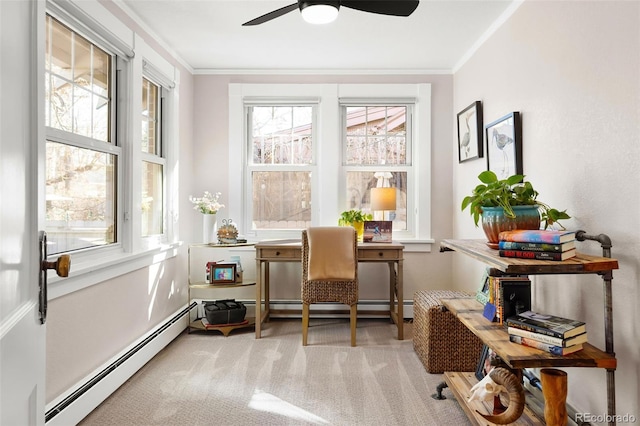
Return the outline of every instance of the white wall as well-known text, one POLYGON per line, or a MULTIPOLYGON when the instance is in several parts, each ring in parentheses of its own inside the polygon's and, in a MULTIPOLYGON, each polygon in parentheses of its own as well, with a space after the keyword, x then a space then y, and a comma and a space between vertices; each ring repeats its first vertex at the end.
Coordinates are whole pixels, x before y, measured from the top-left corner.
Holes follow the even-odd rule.
MULTIPOLYGON (((540 192, 540 199, 555 207, 567 210, 574 218, 564 224, 571 229, 582 229, 591 234, 607 233, 613 241, 613 256, 619 260, 620 270, 614 271, 613 294, 615 349, 618 360, 616 382, 618 415, 628 413, 640 418, 640 353, 638 324, 640 252, 640 167, 640 3, 619 1, 567 2, 563 1, 526 1, 513 15, 454 75, 454 113, 477 99, 483 102, 485 124, 513 111, 521 111, 523 127, 523 171, 540 192)), ((602 280, 596 276, 553 276, 534 278, 534 308, 587 321, 590 342, 604 349, 602 291, 602 280)), ((598 414, 606 414, 606 386, 604 369, 569 369, 569 401, 577 410, 598 414)), ((474 227, 468 212, 460 213, 458 203, 477 184, 476 176, 486 168, 485 158, 459 164, 453 157, 454 231, 455 238, 484 238, 482 231, 474 227)), ((476 289, 483 266, 477 262, 453 253, 453 279, 458 288, 476 289)), ((580 243, 581 251, 601 255, 602 251, 596 242, 580 243)))
MULTIPOLYGON (((47 327, 47 343, 46 402, 49 403, 65 393, 79 380, 84 378, 174 313, 187 302, 187 247, 183 244, 177 256, 169 260, 155 263, 150 261, 148 266, 135 271, 49 301, 49 313, 47 327)), ((189 188, 192 181, 193 83, 191 72, 186 69, 149 34, 125 14, 112 2, 100 2, 112 13, 143 38, 146 42, 180 71, 179 94, 178 173, 178 187, 189 188)), ((192 211, 188 198, 188 190, 179 189, 178 193, 179 201, 178 226, 175 237, 182 240, 182 233, 189 235, 195 226, 189 216, 192 211)))

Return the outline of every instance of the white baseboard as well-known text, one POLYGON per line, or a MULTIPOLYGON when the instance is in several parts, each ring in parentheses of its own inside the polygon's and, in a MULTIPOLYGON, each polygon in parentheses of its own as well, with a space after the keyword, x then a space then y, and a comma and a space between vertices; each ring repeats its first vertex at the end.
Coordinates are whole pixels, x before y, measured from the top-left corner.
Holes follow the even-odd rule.
POLYGON ((186 329, 188 324, 187 305, 184 306, 165 319, 162 323, 141 337, 120 353, 115 356, 56 399, 46 406, 46 426, 65 426, 78 423, 100 404, 168 344, 186 329))

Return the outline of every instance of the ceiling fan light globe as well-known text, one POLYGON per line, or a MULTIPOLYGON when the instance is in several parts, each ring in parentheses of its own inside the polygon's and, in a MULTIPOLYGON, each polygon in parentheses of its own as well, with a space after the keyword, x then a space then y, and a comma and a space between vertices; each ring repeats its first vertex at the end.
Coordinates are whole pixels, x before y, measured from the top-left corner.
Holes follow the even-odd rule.
POLYGON ((307 23, 316 24, 326 24, 332 22, 337 18, 338 14, 338 8, 332 5, 320 4, 313 4, 302 8, 301 13, 303 18, 307 23))

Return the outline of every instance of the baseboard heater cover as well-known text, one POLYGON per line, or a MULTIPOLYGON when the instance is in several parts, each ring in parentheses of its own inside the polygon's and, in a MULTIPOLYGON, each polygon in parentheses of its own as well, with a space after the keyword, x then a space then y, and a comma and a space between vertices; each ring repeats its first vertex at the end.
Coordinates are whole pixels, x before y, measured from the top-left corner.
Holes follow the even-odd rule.
POLYGON ((45 422, 49 422, 66 408, 112 373, 143 348, 153 341, 159 336, 173 325, 188 315, 191 310, 197 307, 197 303, 193 302, 188 306, 169 319, 160 327, 137 344, 82 385, 45 413, 45 422))

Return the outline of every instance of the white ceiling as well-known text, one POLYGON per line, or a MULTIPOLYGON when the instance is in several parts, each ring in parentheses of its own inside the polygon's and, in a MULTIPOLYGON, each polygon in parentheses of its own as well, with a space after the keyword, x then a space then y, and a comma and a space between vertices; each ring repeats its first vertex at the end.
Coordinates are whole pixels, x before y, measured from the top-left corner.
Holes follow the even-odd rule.
POLYGON ((513 0, 422 0, 414 13, 408 17, 397 17, 372 14, 342 7, 337 20, 329 25, 317 26, 305 23, 297 10, 258 26, 243 27, 242 23, 294 2, 294 0, 120 0, 120 5, 157 38, 195 72, 323 71, 380 72, 451 72, 455 67, 509 7, 513 0))

